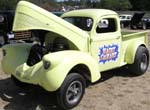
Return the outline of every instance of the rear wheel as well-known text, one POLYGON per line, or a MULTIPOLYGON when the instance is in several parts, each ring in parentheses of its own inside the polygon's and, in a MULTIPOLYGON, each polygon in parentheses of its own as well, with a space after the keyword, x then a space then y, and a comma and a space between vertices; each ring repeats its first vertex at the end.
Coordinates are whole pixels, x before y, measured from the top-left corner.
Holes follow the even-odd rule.
POLYGON ((149 53, 147 48, 142 46, 138 48, 136 53, 134 63, 130 65, 129 64, 129 68, 130 72, 131 72, 136 75, 141 75, 145 73, 148 67, 149 63, 149 53))
POLYGON ((85 90, 85 81, 84 79, 80 74, 76 73, 72 73, 70 74, 66 77, 66 78, 59 91, 58 90, 57 99, 58 105, 63 109, 70 109, 78 105, 82 98, 84 94, 85 90))

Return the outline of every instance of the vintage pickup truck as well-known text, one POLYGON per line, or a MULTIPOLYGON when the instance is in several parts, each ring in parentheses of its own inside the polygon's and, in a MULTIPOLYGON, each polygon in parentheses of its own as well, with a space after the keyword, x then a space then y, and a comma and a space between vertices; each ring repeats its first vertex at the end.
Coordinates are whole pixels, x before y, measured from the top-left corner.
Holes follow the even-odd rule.
POLYGON ((78 105, 82 98, 85 92, 86 84, 92 83, 98 81, 101 77, 101 72, 107 71, 116 68, 122 67, 126 65, 131 73, 137 75, 141 75, 146 72, 149 62, 149 57, 147 36, 147 32, 143 32, 127 34, 126 32, 121 33, 119 15, 115 12, 110 10, 100 9, 88 9, 76 10, 64 13, 60 18, 49 12, 35 5, 25 1, 21 1, 18 5, 16 10, 14 22, 13 27, 13 32, 23 32, 32 31, 38 39, 33 43, 27 43, 9 44, 2 47, 3 51, 3 55, 2 66, 4 72, 11 75, 15 82, 20 82, 16 84, 28 84, 39 85, 47 91, 56 92, 56 96, 58 104, 61 108, 66 109, 70 109, 78 105))

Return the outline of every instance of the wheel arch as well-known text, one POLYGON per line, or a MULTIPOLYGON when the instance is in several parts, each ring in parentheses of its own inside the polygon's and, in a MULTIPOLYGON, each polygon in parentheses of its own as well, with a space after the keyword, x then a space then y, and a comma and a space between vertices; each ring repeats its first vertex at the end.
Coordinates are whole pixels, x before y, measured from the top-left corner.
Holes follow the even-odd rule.
POLYGON ((139 46, 141 47, 138 47, 135 57, 135 60, 133 64, 129 64, 128 66, 129 72, 133 73, 135 75, 141 75, 145 73, 148 67, 149 63, 149 52, 147 48, 143 46, 139 46))
POLYGON ((130 43, 127 47, 125 55, 125 59, 124 59, 126 63, 127 61, 127 64, 133 64, 134 62, 137 49, 141 46, 146 47, 146 45, 142 42, 134 42, 130 43))
MULTIPOLYGON (((67 67, 66 71, 64 72, 64 76, 63 80, 61 84, 65 81, 65 79, 69 74, 73 73, 77 73, 83 76, 83 79, 84 77, 87 85, 88 87, 88 84, 98 81, 101 77, 100 70, 99 72, 98 64, 89 58, 89 61, 85 61, 80 59, 80 62, 79 59, 76 63, 73 59, 73 61, 70 60, 67 64, 69 63, 71 65, 67 66, 66 63, 61 65, 66 65, 67 67), (92 62, 89 62, 90 61, 92 62)), ((64 68, 66 68, 65 66, 64 68)))
MULTIPOLYGON (((80 58, 79 56, 73 59, 72 60, 71 56, 66 58, 69 59, 70 59, 68 63, 67 61, 67 64, 64 62, 62 65, 65 65, 67 68, 65 74, 66 72, 65 77, 70 74, 73 73, 77 73, 83 76, 83 78, 85 78, 87 86, 90 82, 91 83, 98 81, 101 77, 101 76, 98 64, 92 57, 84 54, 84 56, 83 54, 84 58, 82 57, 80 58), (68 64, 69 64, 68 66, 66 65, 68 64), (78 57, 78 61, 77 59, 78 57)), ((64 79, 65 81, 65 78, 64 79)))
POLYGON ((45 61, 49 61, 51 62, 51 66, 47 71, 46 69, 46 74, 43 75, 43 79, 40 81, 42 82, 41 85, 46 89, 49 91, 53 91, 59 89, 65 80, 67 76, 71 73, 78 73, 82 75, 88 81, 93 82, 91 83, 98 81, 101 77, 100 71, 99 69, 99 65, 97 61, 87 53, 78 51, 59 51, 61 52, 57 52, 49 54, 43 57, 44 62, 45 61), (54 72, 55 74, 55 75, 53 74, 54 72), (51 86, 48 86, 49 85, 51 86))
POLYGON ((78 64, 76 65, 70 70, 68 74, 74 73, 74 72, 79 74, 83 76, 85 78, 86 82, 86 83, 90 83, 91 81, 91 76, 92 78, 91 72, 87 65, 83 64, 78 64))
POLYGON ((66 70, 66 74, 67 72, 66 76, 72 73, 77 73, 83 76, 85 79, 87 83, 91 83, 95 82, 101 78, 101 74, 97 64, 92 62, 91 60, 91 64, 86 62, 82 62, 84 61, 80 62, 76 62, 75 64, 68 66, 70 67, 67 67, 71 69, 66 70))

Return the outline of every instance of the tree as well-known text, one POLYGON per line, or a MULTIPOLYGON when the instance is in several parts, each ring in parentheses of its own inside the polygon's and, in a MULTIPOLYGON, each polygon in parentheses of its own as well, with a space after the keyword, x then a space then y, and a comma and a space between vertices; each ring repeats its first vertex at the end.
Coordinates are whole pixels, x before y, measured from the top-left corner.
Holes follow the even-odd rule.
POLYGON ((108 9, 117 10, 129 10, 132 6, 129 1, 130 0, 101 0, 101 4, 100 7, 108 9))
MULTIPOLYGON (((22 0, 0 0, 0 10, 14 10, 15 9, 18 2, 22 0)), ((56 2, 55 4, 54 0, 25 0, 31 2, 38 5, 43 7, 44 9, 46 6, 46 10, 48 8, 49 10, 48 6, 51 7, 57 7, 56 2)))
POLYGON ((130 0, 130 2, 132 5, 132 10, 140 10, 138 11, 143 10, 150 10, 150 4, 149 0, 130 0))
POLYGON ((0 3, 0 10, 14 10, 18 1, 19 0, 1 0, 0 3))

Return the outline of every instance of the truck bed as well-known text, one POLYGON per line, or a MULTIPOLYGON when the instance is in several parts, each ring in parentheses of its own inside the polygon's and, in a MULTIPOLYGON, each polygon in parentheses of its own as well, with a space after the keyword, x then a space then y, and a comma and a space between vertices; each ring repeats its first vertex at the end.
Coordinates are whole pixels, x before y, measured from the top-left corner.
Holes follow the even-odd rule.
POLYGON ((136 36, 143 36, 144 34, 144 36, 149 32, 147 31, 138 32, 132 31, 122 31, 121 33, 123 37, 124 38, 134 36, 138 37, 136 36))
MULTIPOLYGON (((126 51, 130 46, 128 45, 136 45, 135 42, 138 42, 136 43, 141 42, 141 44, 146 44, 144 45, 148 46, 147 35, 147 33, 148 31, 137 32, 133 31, 135 32, 131 31, 133 32, 129 31, 123 31, 122 34, 122 45, 123 53, 125 53, 126 53, 126 51)), ((123 54, 123 57, 121 58, 125 58, 126 57, 125 54, 123 54)), ((123 61, 124 63, 124 59, 122 59, 122 63, 123 61)), ((133 51, 132 47, 131 50, 132 51, 133 51)), ((123 63, 122 65, 124 65, 123 63)))
POLYGON ((138 33, 136 32, 126 31, 122 31, 121 34, 124 36, 129 34, 138 33))

